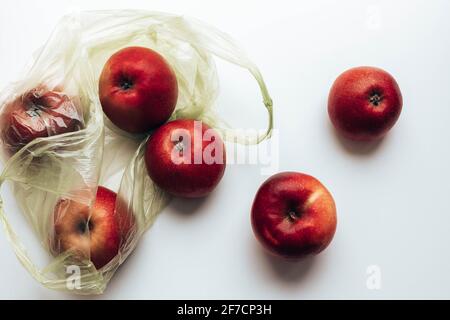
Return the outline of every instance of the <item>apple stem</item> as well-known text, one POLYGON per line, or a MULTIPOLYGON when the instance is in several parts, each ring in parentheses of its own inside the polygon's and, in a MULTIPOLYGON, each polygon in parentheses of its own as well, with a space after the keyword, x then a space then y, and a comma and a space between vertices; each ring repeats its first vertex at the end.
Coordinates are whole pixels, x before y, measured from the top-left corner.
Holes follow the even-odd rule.
POLYGON ((120 82, 120 87, 124 90, 128 90, 132 88, 133 86, 133 82, 131 80, 127 79, 122 79, 121 84, 120 82))
POLYGON ((92 223, 90 220, 86 222, 80 222, 77 227, 78 227, 78 231, 82 234, 84 234, 88 231, 91 231, 93 226, 92 227, 92 223))
POLYGON ((292 210, 290 210, 288 214, 289 218, 293 221, 295 221, 300 218, 300 216, 296 211, 292 210))
POLYGON ((382 101, 382 97, 377 93, 375 93, 371 95, 369 99, 370 103, 375 106, 379 106, 380 102, 382 101))
POLYGON ((183 152, 184 148, 184 146, 182 142, 183 141, 180 141, 176 143, 175 148, 178 150, 176 151, 183 152))
POLYGON ((29 115, 27 116, 34 117, 39 117, 41 112, 41 109, 39 107, 35 106, 32 107, 28 110, 25 112, 29 115))

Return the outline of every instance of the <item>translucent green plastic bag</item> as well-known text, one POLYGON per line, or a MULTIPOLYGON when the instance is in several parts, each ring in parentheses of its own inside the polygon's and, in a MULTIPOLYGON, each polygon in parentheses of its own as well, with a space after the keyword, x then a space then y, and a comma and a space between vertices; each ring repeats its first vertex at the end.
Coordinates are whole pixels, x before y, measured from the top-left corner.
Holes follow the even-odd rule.
POLYGON ((152 224, 157 215, 170 202, 170 197, 154 185, 147 174, 143 156, 145 149, 146 136, 132 136, 118 129, 103 116, 97 93, 98 79, 105 62, 113 53, 124 47, 135 45, 145 46, 156 50, 169 62, 176 73, 179 87, 179 101, 171 119, 188 118, 201 120, 218 129, 228 141, 253 145, 270 136, 272 129, 272 102, 260 73, 257 68, 228 36, 213 28, 194 20, 167 14, 138 11, 94 11, 70 15, 63 18, 52 37, 41 51, 29 72, 24 79, 5 91, 0 102, 3 113, 8 103, 36 86, 42 85, 64 91, 70 97, 78 97, 83 116, 82 128, 78 131, 37 139, 25 146, 6 161, 0 182, 8 181, 12 182, 14 194, 23 212, 45 250, 49 253, 49 263, 43 269, 34 264, 10 223, 3 204, 0 213, 7 235, 20 261, 37 280, 47 287, 60 290, 72 290, 80 294, 97 294, 103 292, 114 273, 136 246, 141 236, 152 224), (97 186, 103 184, 108 176, 124 170, 117 198, 116 212, 126 212, 133 215, 133 223, 122 240, 118 255, 98 271, 88 257, 81 258, 76 252, 68 251, 53 257, 50 243, 54 233, 54 209, 61 199, 78 203, 89 208, 94 200, 97 186), (218 81, 213 56, 218 57, 249 70, 260 86, 264 104, 269 114, 269 124, 266 132, 258 136, 244 136, 227 127, 214 111, 214 104, 218 94, 218 81))
MULTIPOLYGON (((97 92, 92 72, 86 62, 86 55, 81 45, 81 28, 75 17, 68 17, 60 23, 48 42, 39 52, 34 63, 22 81, 13 84, 1 94, 1 115, 3 120, 8 105, 17 99, 22 100, 32 89, 45 87, 53 92, 61 92, 79 102, 83 119, 83 129, 61 135, 37 139, 28 144, 11 156, 9 142, 4 137, 4 127, 2 127, 2 145, 6 162, 1 177, 1 182, 10 181, 19 206, 44 249, 49 252, 49 240, 52 235, 51 215, 58 199, 62 197, 75 200, 89 205, 94 197, 100 171, 103 143, 102 112, 98 103, 97 92)), ((0 216, 9 239, 19 260, 38 281, 51 288, 59 289, 66 288, 66 271, 63 266, 70 263, 70 254, 65 254, 54 259, 49 255, 49 264, 43 269, 37 267, 27 252, 9 221, 2 202, 0 216)), ((93 269, 87 267, 84 273, 88 274, 93 269)), ((103 281, 98 277, 93 276, 95 282, 103 281)))

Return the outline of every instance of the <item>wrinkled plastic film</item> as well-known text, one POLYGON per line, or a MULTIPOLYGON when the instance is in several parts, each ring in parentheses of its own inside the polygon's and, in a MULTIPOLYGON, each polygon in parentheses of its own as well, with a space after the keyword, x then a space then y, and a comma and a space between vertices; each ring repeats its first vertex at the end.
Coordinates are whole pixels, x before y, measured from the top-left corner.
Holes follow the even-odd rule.
POLYGON ((232 142, 247 144, 258 143, 271 135, 272 127, 272 102, 259 70, 234 43, 228 36, 213 28, 196 21, 173 15, 138 11, 93 11, 65 17, 58 26, 55 33, 41 51, 31 69, 24 79, 5 92, 8 99, 1 99, 0 104, 41 84, 60 90, 61 83, 68 97, 78 97, 83 117, 83 129, 77 131, 35 140, 7 159, 0 181, 12 181, 14 193, 23 213, 47 252, 52 253, 51 239, 54 235, 54 208, 61 199, 80 203, 89 210, 95 197, 95 190, 112 174, 124 169, 116 204, 116 213, 124 212, 133 217, 132 227, 126 228, 127 232, 121 241, 119 252, 109 263, 97 271, 87 255, 81 260, 79 253, 68 251, 51 257, 48 265, 43 269, 35 265, 9 222, 2 202, 0 217, 17 256, 26 269, 42 284, 52 289, 67 290, 67 270, 76 265, 80 270, 80 288, 74 292, 81 294, 98 294, 103 292, 114 273, 134 249, 143 233, 151 226, 157 216, 170 201, 170 197, 153 183, 147 174, 144 159, 146 137, 130 135, 118 129, 103 116, 97 93, 99 75, 107 59, 115 52, 127 46, 138 45, 152 48, 164 56, 176 73, 179 86, 179 99, 174 113, 171 119, 188 118, 201 120, 221 131, 225 138, 232 142), (246 136, 224 124, 215 112, 214 106, 218 93, 218 81, 213 55, 249 70, 258 82, 269 117, 269 124, 266 132, 257 136, 246 136))
MULTIPOLYGON (((95 197, 102 154, 103 140, 102 113, 97 101, 97 91, 90 68, 82 61, 85 54, 80 45, 81 32, 79 22, 75 16, 61 21, 49 41, 37 55, 34 63, 23 80, 14 84, 3 92, 1 102, 2 107, 1 114, 5 114, 5 106, 16 99, 20 99, 34 88, 45 87, 44 92, 51 92, 50 99, 54 99, 54 95, 58 92, 57 102, 60 96, 76 98, 81 117, 79 127, 68 133, 36 139, 11 155, 8 151, 4 152, 5 163, 0 182, 10 181, 16 199, 29 224, 36 234, 43 248, 49 253, 49 240, 52 236, 51 220, 56 202, 61 198, 71 199, 89 206, 95 197)), ((0 209, 0 216, 9 239, 19 260, 34 278, 49 288, 67 290, 67 271, 65 267, 74 264, 70 253, 64 253, 55 258, 49 256, 50 263, 42 269, 34 263, 9 221, 2 201, 0 209)), ((82 282, 99 284, 105 281, 88 262, 86 265, 80 264, 82 282)), ((2 150, 10 150, 6 140, 2 138, 2 150)), ((61 113, 54 113, 52 120, 57 121, 62 119, 61 113)), ((101 292, 103 288, 89 288, 94 291, 101 292)))
MULTIPOLYGON (((273 128, 273 103, 263 78, 259 70, 253 62, 249 60, 244 51, 226 34, 213 27, 196 20, 188 20, 181 17, 177 17, 174 22, 178 26, 179 32, 173 36, 188 39, 192 45, 233 64, 237 65, 248 70, 253 76, 259 85, 264 105, 268 114, 268 124, 265 132, 256 136, 249 136, 241 132, 224 125, 224 122, 214 114, 212 115, 213 121, 209 121, 216 129, 221 131, 227 141, 243 144, 257 144, 271 136, 273 128)), ((211 116, 208 112, 203 117, 211 116)))

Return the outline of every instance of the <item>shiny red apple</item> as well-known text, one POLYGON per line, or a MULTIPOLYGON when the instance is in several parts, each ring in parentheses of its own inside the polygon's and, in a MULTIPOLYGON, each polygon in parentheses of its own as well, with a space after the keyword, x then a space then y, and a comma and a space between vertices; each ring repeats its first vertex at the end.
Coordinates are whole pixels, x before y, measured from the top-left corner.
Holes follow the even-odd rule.
POLYGON ((335 203, 331 194, 318 180, 311 176, 305 174, 293 172, 284 172, 273 176, 263 183, 256 195, 252 208, 251 219, 254 232, 257 238, 267 250, 276 255, 289 258, 300 258, 310 255, 318 254, 328 246, 332 240, 336 230, 337 220, 335 203))
POLYGON ((330 92, 328 102, 328 110, 330 118, 337 131, 349 139, 366 141, 382 138, 392 128, 399 118, 402 108, 402 96, 398 85, 395 79, 388 73, 382 69, 371 67, 358 67, 346 71, 335 80, 330 92))
POLYGON ((200 121, 188 120, 177 120, 168 123, 156 130, 150 137, 146 145, 145 160, 148 173, 157 186, 171 194, 177 196, 191 198, 203 197, 211 193, 223 177, 226 165, 225 146, 220 136, 216 131, 200 121))
POLYGON ((173 113, 178 99, 178 87, 176 75, 170 66, 162 56, 153 50, 142 47, 127 47, 112 55, 105 65, 101 74, 99 82, 99 96, 104 113, 117 127, 131 133, 145 133, 165 123, 173 113))
POLYGON ((52 250, 55 254, 59 254, 71 250, 78 258, 91 260, 97 269, 100 269, 113 259, 119 252, 126 239, 131 233, 134 226, 134 216, 126 212, 115 212, 117 193, 103 187, 98 187, 95 202, 91 209, 86 205, 72 200, 62 199, 56 204, 54 215, 54 238, 51 244, 52 250))
POLYGON ((75 97, 70 97, 58 89, 51 90, 44 86, 40 86, 27 92, 4 106, 1 118, 1 137, 6 148, 10 153, 14 153, 35 139, 47 137, 62 134, 79 130, 83 128, 83 119, 78 99, 75 97))

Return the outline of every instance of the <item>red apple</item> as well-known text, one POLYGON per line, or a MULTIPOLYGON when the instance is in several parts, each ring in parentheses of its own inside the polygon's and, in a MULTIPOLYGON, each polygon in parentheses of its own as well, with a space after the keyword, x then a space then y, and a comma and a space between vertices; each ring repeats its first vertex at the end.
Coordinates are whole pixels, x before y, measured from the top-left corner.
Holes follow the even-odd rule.
POLYGON ((70 97, 58 89, 50 90, 44 86, 40 86, 27 92, 6 105, 2 111, 1 122, 1 135, 6 148, 12 153, 16 152, 36 138, 42 138, 75 131, 82 129, 83 125, 83 120, 78 99, 70 97))
POLYGON ((289 258, 300 258, 310 255, 318 254, 328 246, 332 240, 335 233, 337 222, 335 203, 331 194, 317 179, 308 175, 294 172, 278 173, 265 181, 258 191, 253 204, 251 217, 253 229, 256 236, 266 249, 276 255, 289 258))
POLYGON ((116 193, 103 187, 98 187, 96 198, 91 210, 88 206, 72 200, 62 199, 56 204, 54 215, 54 238, 51 244, 52 249, 55 254, 59 254, 71 250, 80 258, 91 260, 97 269, 102 268, 116 256, 132 230, 134 226, 134 216, 125 212, 115 212, 116 198, 116 193))
POLYGON ((225 145, 217 132, 202 122, 191 120, 177 120, 168 123, 156 130, 149 139, 146 146, 145 159, 147 170, 150 177, 160 188, 175 196, 191 198, 203 197, 211 193, 223 177, 226 165, 225 145))
POLYGON ((402 96, 398 85, 394 78, 388 73, 382 69, 371 67, 358 67, 346 71, 337 78, 332 87, 329 95, 328 106, 328 110, 330 118, 337 131, 347 138, 354 140, 373 140, 381 138, 394 126, 400 115, 402 108, 402 96))
POLYGON ((178 87, 176 75, 172 69, 162 56, 153 50, 142 47, 129 47, 116 52, 106 63, 101 74, 99 82, 99 96, 104 113, 117 127, 131 133, 143 133, 151 130, 165 123, 171 116, 176 106, 178 95, 178 87))

